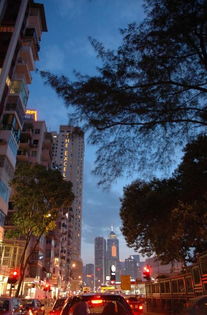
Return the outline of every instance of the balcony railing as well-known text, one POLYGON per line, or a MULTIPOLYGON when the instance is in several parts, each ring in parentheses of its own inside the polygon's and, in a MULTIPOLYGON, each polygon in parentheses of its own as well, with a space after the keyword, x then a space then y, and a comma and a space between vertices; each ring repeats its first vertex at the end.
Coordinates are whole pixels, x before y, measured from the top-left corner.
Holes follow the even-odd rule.
POLYGON ((38 52, 40 48, 40 47, 38 39, 35 28, 28 28, 25 30, 24 39, 34 40, 33 41, 36 47, 37 51, 38 52))
POLYGON ((10 89, 9 91, 10 95, 19 95, 22 101, 24 107, 25 109, 27 104, 28 98, 28 94, 27 90, 26 85, 22 80, 14 80, 12 81, 11 82, 10 89))
POLYGON ((9 99, 13 97, 11 95, 10 98, 8 98, 6 106, 5 111, 10 112, 15 112, 18 117, 19 121, 22 127, 23 123, 25 114, 25 112, 22 106, 21 101, 16 98, 16 102, 14 103, 13 104, 14 100, 12 98, 11 103, 12 102, 11 104, 9 99))
POLYGON ((8 125, 3 125, 1 129, 4 130, 9 130, 11 131, 13 136, 16 141, 16 143, 19 143, 20 137, 20 132, 21 132, 19 128, 18 130, 14 129, 14 128, 12 124, 6 124, 8 125))

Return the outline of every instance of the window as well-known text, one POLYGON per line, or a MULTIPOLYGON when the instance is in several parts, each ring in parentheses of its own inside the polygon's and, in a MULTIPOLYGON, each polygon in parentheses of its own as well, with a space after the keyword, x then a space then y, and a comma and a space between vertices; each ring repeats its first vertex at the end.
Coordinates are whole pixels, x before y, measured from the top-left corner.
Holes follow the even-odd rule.
POLYGON ((200 282, 200 275, 199 270, 197 267, 193 269, 193 276, 194 282, 195 284, 199 284, 200 282))
POLYGON ((202 274, 207 274, 207 255, 205 255, 205 256, 200 258, 201 268, 202 274))
POLYGON ((40 134, 40 129, 35 129, 35 133, 34 131, 35 134, 40 134))
POLYGON ((32 151, 31 154, 32 157, 36 157, 37 155, 37 151, 32 151))
POLYGON ((193 288, 192 279, 193 278, 189 277, 185 279, 186 291, 189 292, 193 292, 193 288))
POLYGON ((33 139, 33 146, 37 147, 38 145, 39 140, 35 139, 34 141, 33 139))

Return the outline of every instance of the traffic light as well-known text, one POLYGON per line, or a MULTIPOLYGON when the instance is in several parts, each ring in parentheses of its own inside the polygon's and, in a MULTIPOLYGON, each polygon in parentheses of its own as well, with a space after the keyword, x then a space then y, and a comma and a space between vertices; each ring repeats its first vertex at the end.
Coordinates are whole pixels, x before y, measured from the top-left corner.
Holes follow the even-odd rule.
POLYGON ((46 291, 50 291, 50 284, 48 283, 46 283, 43 290, 46 291))
POLYGON ((151 280, 151 269, 149 265, 146 265, 145 267, 144 265, 143 274, 144 279, 148 280, 147 281, 151 280))
POLYGON ((11 270, 9 275, 8 280, 7 282, 11 284, 14 284, 18 281, 19 277, 19 271, 17 270, 11 270))

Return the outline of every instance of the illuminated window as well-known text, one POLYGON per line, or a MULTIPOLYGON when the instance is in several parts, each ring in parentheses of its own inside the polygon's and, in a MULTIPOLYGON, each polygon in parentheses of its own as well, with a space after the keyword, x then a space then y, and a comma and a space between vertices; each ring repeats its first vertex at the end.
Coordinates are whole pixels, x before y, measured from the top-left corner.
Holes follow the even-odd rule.
POLYGON ((117 255, 117 250, 115 245, 112 245, 111 251, 112 257, 116 257, 117 255))

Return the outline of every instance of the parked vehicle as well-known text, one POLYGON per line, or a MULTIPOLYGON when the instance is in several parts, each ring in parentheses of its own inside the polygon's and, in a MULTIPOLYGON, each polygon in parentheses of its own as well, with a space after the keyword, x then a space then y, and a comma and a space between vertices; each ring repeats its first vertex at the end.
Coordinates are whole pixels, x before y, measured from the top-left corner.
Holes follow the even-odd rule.
POLYGON ((0 315, 18 315, 22 314, 21 304, 21 300, 17 298, 9 297, 0 297, 0 315))
POLYGON ((41 302, 40 300, 36 299, 22 299, 22 305, 24 312, 25 315, 43 315, 45 314, 45 310, 44 306, 41 302))
POLYGON ((49 313, 49 315, 60 315, 60 313, 63 307, 66 300, 66 298, 58 298, 55 302, 52 308, 52 309, 49 313))
POLYGON ((143 313, 144 306, 143 303, 143 299, 141 299, 136 296, 128 296, 125 298, 130 307, 131 308, 134 315, 138 315, 143 313))
POLYGON ((85 294, 78 296, 74 296, 73 298, 69 298, 66 302, 61 312, 61 315, 85 315, 90 314, 90 315, 94 314, 109 315, 133 315, 132 311, 129 305, 121 295, 116 294, 94 293, 89 294, 85 294))
POLYGON ((207 295, 203 296, 200 296, 192 299, 188 301, 188 307, 186 311, 185 315, 206 315, 207 313, 207 295))

